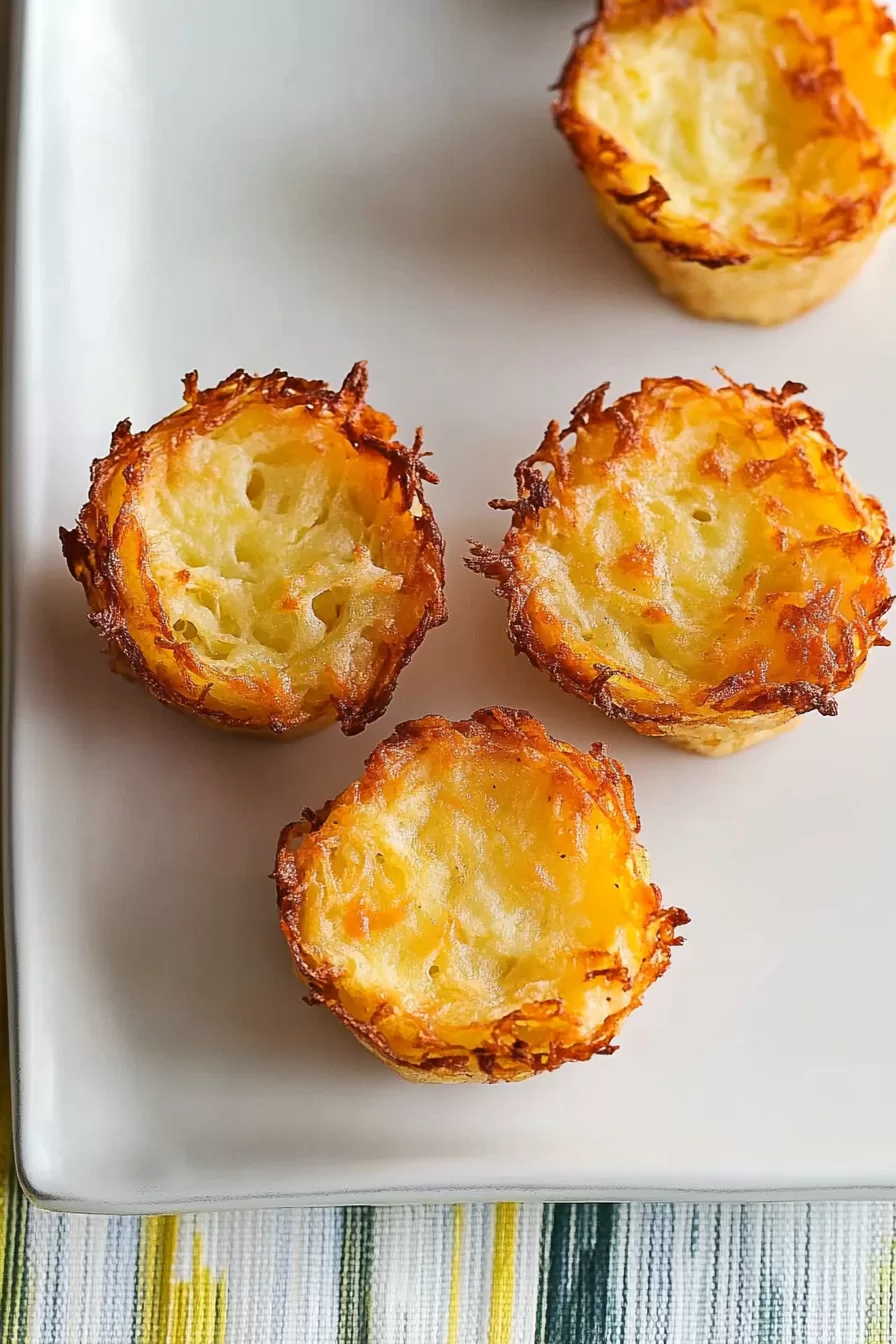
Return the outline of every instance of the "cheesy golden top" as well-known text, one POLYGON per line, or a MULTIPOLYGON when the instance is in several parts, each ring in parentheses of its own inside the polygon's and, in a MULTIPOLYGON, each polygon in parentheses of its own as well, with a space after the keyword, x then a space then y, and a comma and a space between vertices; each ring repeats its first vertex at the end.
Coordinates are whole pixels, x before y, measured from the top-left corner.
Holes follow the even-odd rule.
POLYGON ((376 750, 360 782, 346 790, 313 827, 301 826, 285 836, 279 869, 284 930, 305 976, 350 1019, 371 1030, 397 1059, 414 1061, 456 1050, 499 1054, 509 1041, 544 1058, 606 1038, 611 1018, 633 1006, 663 951, 666 925, 640 844, 628 780, 616 762, 553 741, 528 714, 494 710, 457 725, 434 716, 405 726, 376 750))
POLYGON ((840 466, 843 455, 825 434, 821 415, 791 397, 804 389, 790 384, 779 395, 729 383, 716 390, 691 380, 644 380, 641 390, 603 409, 604 387, 587 397, 574 415, 569 449, 563 448, 558 426, 552 425, 541 449, 518 469, 519 499, 495 502, 514 509, 514 523, 498 556, 481 549, 474 564, 497 577, 511 608, 511 633, 517 645, 565 685, 622 717, 698 721, 723 709, 829 708, 831 696, 851 683, 879 633, 890 599, 883 573, 893 549, 886 518, 877 500, 861 495, 840 466))

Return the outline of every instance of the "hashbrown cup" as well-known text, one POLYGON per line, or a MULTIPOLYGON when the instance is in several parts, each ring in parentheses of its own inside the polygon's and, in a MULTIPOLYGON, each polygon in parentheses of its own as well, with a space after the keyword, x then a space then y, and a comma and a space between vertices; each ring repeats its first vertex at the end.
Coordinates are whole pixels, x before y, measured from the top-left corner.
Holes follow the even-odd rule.
POLYGON ((338 390, 276 371, 258 378, 239 370, 211 389, 199 390, 195 373, 185 378, 185 406, 138 435, 125 420, 116 428, 108 456, 93 463, 89 497, 73 530, 60 529, 65 559, 87 595, 90 620, 107 645, 114 669, 143 684, 156 699, 218 727, 282 740, 339 722, 346 733, 357 733, 385 711, 402 668, 430 629, 445 621, 443 541, 422 487, 438 480, 423 463, 421 430, 409 448, 396 441, 393 421, 366 403, 367 364, 357 363, 338 390))
POLYGON ((668 297, 700 317, 770 325, 786 321, 834 296, 859 271, 893 217, 896 143, 896 31, 888 15, 871 0, 764 0, 750 5, 733 0, 605 0, 595 21, 581 27, 559 81, 553 117, 591 186, 604 221, 622 239, 668 297))
POLYGON ((513 645, 559 685, 639 732, 706 756, 727 755, 782 732, 808 711, 836 715, 836 696, 853 684, 875 644, 888 644, 881 631, 892 600, 883 571, 892 561, 894 540, 880 501, 860 493, 841 466, 845 454, 828 437, 821 414, 796 398, 806 389, 795 382, 769 392, 728 379, 716 391, 693 379, 643 379, 640 390, 604 407, 607 383, 582 398, 565 430, 552 421, 539 449, 516 467, 517 498, 491 501, 493 508, 510 510, 513 519, 499 551, 475 543, 467 566, 495 580, 508 608, 508 634, 513 645))
POLYGON ((617 1028, 667 966, 685 913, 663 907, 640 842, 631 782, 622 767, 597 745, 588 754, 552 738, 538 721, 524 711, 491 708, 455 724, 435 715, 404 724, 376 748, 359 780, 323 808, 283 828, 275 868, 281 926, 311 1004, 323 1004, 377 1057, 409 1081, 431 1083, 516 1081, 612 1050, 617 1028))

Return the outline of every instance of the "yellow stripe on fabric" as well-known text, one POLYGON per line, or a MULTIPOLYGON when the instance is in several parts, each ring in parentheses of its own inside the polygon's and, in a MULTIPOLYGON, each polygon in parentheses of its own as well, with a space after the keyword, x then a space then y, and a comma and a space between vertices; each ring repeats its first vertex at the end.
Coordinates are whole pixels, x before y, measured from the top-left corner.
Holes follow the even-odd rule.
POLYGON ((446 1344, 458 1344, 458 1334, 460 1306, 462 1260, 462 1250, 465 1216, 464 1205, 455 1205, 453 1211, 451 1274, 447 1334, 446 1344))
POLYGON ((213 1340, 215 1344, 224 1344, 226 1324, 226 1277, 223 1273, 216 1283, 214 1330, 213 1340))
POLYGON ((891 1344, 893 1337, 891 1325, 893 1312, 894 1286, 896 1282, 896 1241, 893 1241, 878 1266, 875 1285, 873 1285, 868 1327, 865 1344, 891 1344))
POLYGON ((140 1328, 138 1338, 141 1344, 167 1344, 171 1309, 171 1290, 174 1257, 177 1243, 179 1221, 177 1215, 153 1215, 141 1219, 136 1290, 139 1305, 140 1328))
POLYGON ((190 1311, 190 1294, 189 1285, 183 1281, 178 1281, 172 1285, 172 1309, 170 1327, 170 1336, 171 1344, 185 1344, 188 1334, 190 1311))
POLYGON ((137 1281, 139 1344, 223 1344, 226 1322, 226 1279, 223 1273, 216 1279, 203 1261, 203 1246, 201 1234, 194 1231, 190 1280, 174 1280, 173 1271, 180 1221, 176 1215, 145 1217, 141 1222, 137 1281))
POLYGON ((515 1285, 515 1265, 518 1216, 518 1205, 510 1203, 496 1205, 495 1212, 492 1273, 488 1335, 488 1344, 510 1344, 512 1332, 515 1285))
POLYGON ((224 1275, 216 1282, 211 1272, 203 1263, 201 1235, 196 1231, 193 1240, 192 1271, 190 1301, 191 1309, 191 1328, 183 1344, 215 1344, 218 1337, 223 1338, 224 1275), (222 1319, 218 1319, 218 1310, 222 1310, 222 1319))

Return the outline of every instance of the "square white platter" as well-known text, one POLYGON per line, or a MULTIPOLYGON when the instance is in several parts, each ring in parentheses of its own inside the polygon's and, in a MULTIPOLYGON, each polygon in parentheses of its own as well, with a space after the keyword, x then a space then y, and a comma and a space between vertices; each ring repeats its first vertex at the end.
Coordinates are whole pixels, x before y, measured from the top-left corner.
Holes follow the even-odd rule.
POLYGON ((878 650, 836 719, 806 718, 792 735, 728 761, 693 759, 614 726, 513 657, 490 585, 462 569, 466 537, 495 541, 503 524, 485 502, 509 491, 513 464, 536 446, 545 423, 605 378, 620 395, 648 374, 710 378, 714 363, 761 386, 803 380, 860 485, 895 508, 896 253, 888 243, 838 302, 771 332, 698 322, 669 307, 596 221, 587 191, 548 115, 548 91, 587 0, 257 0, 29 0, 23 5, 11 305, 13 339, 6 461, 8 922, 21 1176, 35 1199, 56 1209, 114 1210, 479 1197, 632 1198, 888 1194, 896 1191, 894 762, 896 654, 878 650), (270 868, 280 825, 343 788, 394 722, 434 711, 457 717, 491 703, 526 707, 575 744, 603 738, 631 770, 656 880, 693 921, 669 972, 622 1031, 620 1053, 512 1087, 416 1088, 387 1072, 322 1011, 305 1007, 278 929, 270 868), (372 402, 396 417, 403 437, 421 422, 443 484, 429 493, 447 540, 450 619, 415 655, 386 717, 353 740, 333 730, 291 745, 216 737, 110 674, 56 540, 85 498, 89 464, 124 415, 140 429, 178 404, 181 375, 196 367, 205 385, 239 366, 338 380, 358 357, 370 360, 372 402))

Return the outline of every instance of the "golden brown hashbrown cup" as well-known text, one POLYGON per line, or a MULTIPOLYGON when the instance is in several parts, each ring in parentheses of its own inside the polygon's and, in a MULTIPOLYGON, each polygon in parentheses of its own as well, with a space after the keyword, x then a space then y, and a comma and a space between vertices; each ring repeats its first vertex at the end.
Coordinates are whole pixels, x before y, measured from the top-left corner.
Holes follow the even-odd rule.
POLYGON ((401 669, 429 630, 446 619, 442 540, 422 486, 437 479, 423 464, 421 431, 409 449, 394 439, 394 422, 366 404, 366 364, 356 364, 338 391, 277 371, 260 378, 238 371, 208 391, 198 390, 195 373, 185 379, 185 405, 143 433, 133 434, 126 420, 115 430, 109 455, 93 464, 89 498, 73 530, 60 533, 69 569, 85 588, 91 621, 110 649, 113 668, 142 683, 157 699, 221 728, 288 738, 339 721, 346 733, 358 732, 385 711, 401 669))
POLYGON ((550 737, 539 722, 522 711, 493 708, 455 724, 435 715, 402 725, 373 752, 360 779, 324 808, 283 829, 275 868, 282 928, 299 974, 310 987, 308 1002, 324 1004, 380 1059, 412 1082, 511 1082, 613 1049, 617 1028, 667 966, 684 912, 661 908, 660 890, 651 884, 629 777, 599 746, 586 753, 550 737))
POLYGON ((874 644, 887 644, 880 631, 892 601, 883 572, 892 559, 893 538, 880 502, 859 492, 842 467, 843 452, 830 441, 819 413, 795 398, 806 389, 794 382, 768 392, 728 380, 716 391, 692 379, 644 379, 640 390, 604 408, 605 384, 579 402, 565 431, 552 422, 539 449, 516 468, 517 498, 491 502, 513 514, 500 552, 475 544, 469 566, 497 580, 499 593, 507 600, 511 642, 561 686, 643 733, 705 755, 726 755, 780 732, 807 711, 836 714, 835 695, 852 685, 874 644))
POLYGON ((896 145, 896 32, 888 15, 870 0, 606 0, 596 20, 580 29, 558 86, 554 117, 593 189, 603 219, 626 243, 666 295, 700 316, 767 324, 783 322, 835 295, 861 267, 892 217, 896 145))

